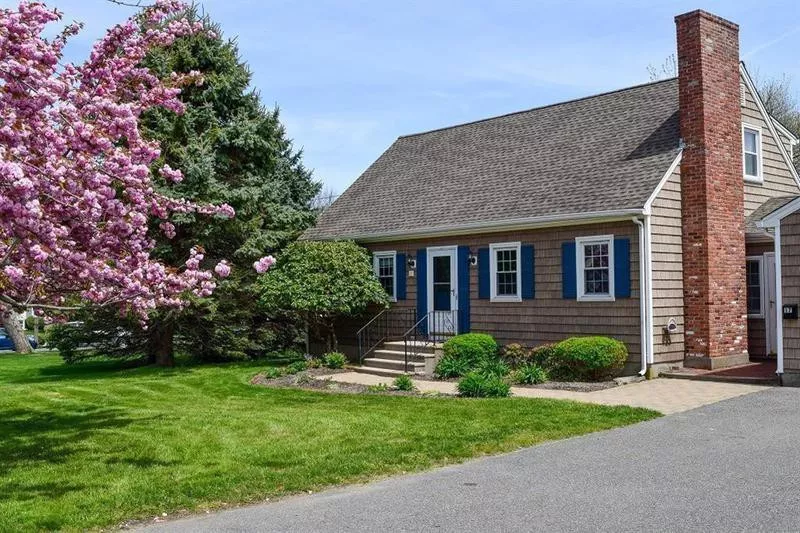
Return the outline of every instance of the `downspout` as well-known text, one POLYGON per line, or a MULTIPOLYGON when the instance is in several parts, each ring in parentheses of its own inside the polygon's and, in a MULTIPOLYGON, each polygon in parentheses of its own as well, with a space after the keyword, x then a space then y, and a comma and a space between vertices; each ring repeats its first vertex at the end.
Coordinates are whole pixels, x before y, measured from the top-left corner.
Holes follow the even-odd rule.
POLYGON ((653 315, 654 317, 653 306, 652 243, 651 217, 649 212, 644 215, 645 245, 646 254, 645 261, 646 283, 646 314, 648 327, 647 344, 648 364, 654 364, 654 344, 653 340, 654 336, 653 315))
POLYGON ((781 378, 784 371, 784 353, 783 330, 783 312, 782 285, 782 265, 781 242, 781 222, 779 219, 774 230, 775 238, 774 245, 775 261, 776 303, 777 307, 776 312, 776 318, 777 338, 778 342, 777 351, 777 364, 776 372, 781 378))
POLYGON ((647 373, 648 354, 647 353, 647 337, 648 323, 646 311, 646 277, 644 273, 646 269, 645 232, 644 224, 637 216, 632 219, 639 229, 639 276, 640 324, 640 334, 641 369, 638 375, 643 376, 647 373))

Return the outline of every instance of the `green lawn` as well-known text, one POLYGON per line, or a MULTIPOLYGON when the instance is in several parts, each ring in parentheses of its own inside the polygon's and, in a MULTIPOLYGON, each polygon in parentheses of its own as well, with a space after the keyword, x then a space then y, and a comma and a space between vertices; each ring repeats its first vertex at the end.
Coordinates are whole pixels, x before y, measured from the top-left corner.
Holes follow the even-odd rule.
POLYGON ((480 454, 502 452, 548 440, 634 423, 659 416, 651 410, 616 408, 546 400, 516 399, 471 400, 315 393, 250 386, 248 381, 265 363, 181 367, 171 370, 148 368, 128 369, 112 361, 65 366, 56 355, 0 355, 0 530, 79 529, 114 525, 123 521, 183 510, 195 511, 345 483, 460 461, 480 454))

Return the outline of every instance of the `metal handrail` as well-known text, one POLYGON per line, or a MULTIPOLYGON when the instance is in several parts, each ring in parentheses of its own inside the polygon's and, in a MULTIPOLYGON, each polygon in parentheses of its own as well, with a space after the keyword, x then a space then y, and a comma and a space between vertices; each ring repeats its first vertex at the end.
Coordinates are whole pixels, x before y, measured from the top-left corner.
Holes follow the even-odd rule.
POLYGON ((436 342, 436 335, 457 335, 455 324, 452 319, 452 315, 460 316, 460 311, 457 308, 449 313, 445 313, 441 311, 430 311, 421 318, 408 330, 403 334, 404 348, 404 366, 405 372, 408 372, 409 342, 412 339, 414 351, 411 355, 417 355, 419 346, 419 337, 423 338, 423 345, 426 346, 436 342), (450 331, 445 331, 441 326, 449 325, 450 331), (424 323, 425 325, 424 329, 419 327, 424 323), (433 327, 429 327, 431 322, 433 322, 433 327), (440 327, 437 328, 437 322, 440 327))
POLYGON ((361 328, 357 331, 357 336, 359 355, 359 363, 363 363, 363 360, 381 344, 391 337, 398 338, 403 338, 398 334, 392 334, 408 323, 408 317, 412 317, 416 316, 416 308, 403 308, 391 307, 383 310, 372 318, 361 328), (399 319, 400 324, 396 324, 399 319))

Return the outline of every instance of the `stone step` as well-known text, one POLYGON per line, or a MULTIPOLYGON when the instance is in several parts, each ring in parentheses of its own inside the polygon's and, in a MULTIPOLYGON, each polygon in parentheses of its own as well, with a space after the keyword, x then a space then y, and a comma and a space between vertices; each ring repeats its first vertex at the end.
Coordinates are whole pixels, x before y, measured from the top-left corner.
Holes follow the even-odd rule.
MULTIPOLYGON (((414 348, 418 354, 434 354, 435 350, 443 346, 439 343, 432 343, 421 341, 409 341, 408 343, 409 349, 414 348)), ((383 348, 395 351, 404 351, 406 344, 403 340, 398 341, 388 341, 384 343, 383 348)))
POLYGON ((422 372, 409 372, 407 373, 401 370, 395 370, 364 366, 359 366, 357 367, 353 367, 352 370, 359 373, 395 378, 401 375, 422 375, 422 372))
MULTIPOLYGON (((381 349, 376 349, 371 356, 375 358, 401 361, 405 361, 406 354, 404 350, 381 349)), ((414 354, 410 347, 408 357, 409 362, 415 362, 424 363, 425 359, 434 357, 434 353, 422 353, 414 354)))
MULTIPOLYGON (((365 358, 362 366, 369 367, 402 371, 406 369, 404 361, 400 360, 374 358, 365 358)), ((408 366, 408 372, 424 372, 425 364, 420 362, 415 362, 409 361, 408 366)))

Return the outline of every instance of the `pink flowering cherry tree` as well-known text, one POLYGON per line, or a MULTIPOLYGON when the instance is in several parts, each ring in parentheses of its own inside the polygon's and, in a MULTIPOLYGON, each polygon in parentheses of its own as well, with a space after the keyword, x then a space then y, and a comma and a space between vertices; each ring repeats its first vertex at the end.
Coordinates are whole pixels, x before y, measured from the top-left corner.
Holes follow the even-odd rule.
MULTIPOLYGON (((215 289, 215 276, 226 277, 231 270, 226 262, 216 265, 213 271, 201 268, 203 249, 196 246, 181 269, 170 268, 150 257, 155 243, 148 231, 148 220, 161 220, 159 230, 169 237, 175 230, 168 220, 173 213, 197 212, 212 216, 232 217, 233 209, 226 205, 199 205, 161 195, 154 190, 151 168, 160 155, 158 144, 142 138, 137 122, 142 112, 156 105, 181 113, 182 106, 177 97, 183 84, 203 82, 199 73, 159 80, 139 64, 151 47, 168 47, 177 37, 201 30, 180 16, 185 6, 174 0, 160 0, 127 21, 110 29, 92 48, 89 58, 81 64, 63 63, 63 50, 67 40, 81 29, 79 24, 70 24, 57 36, 49 39, 42 36, 46 26, 61 19, 61 14, 37 2, 23 2, 15 9, 0 9, 0 311, 17 347, 26 346, 27 341, 10 320, 11 312, 33 308, 41 313, 60 314, 85 304, 120 306, 121 311, 136 314, 145 325, 150 312, 159 307, 181 307, 189 293, 207 297, 215 289)), ((165 178, 176 183, 182 179, 181 171, 164 166, 157 171, 165 178)))

